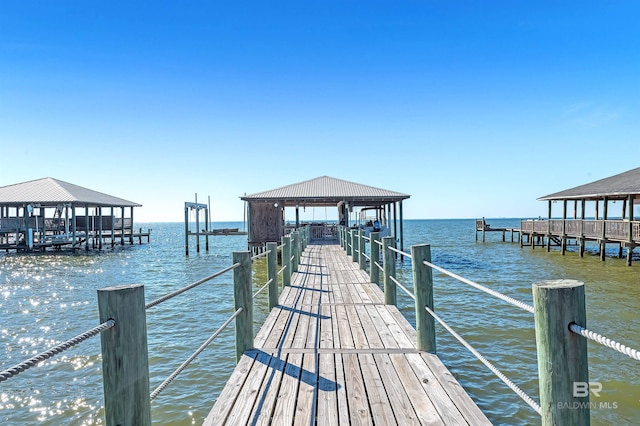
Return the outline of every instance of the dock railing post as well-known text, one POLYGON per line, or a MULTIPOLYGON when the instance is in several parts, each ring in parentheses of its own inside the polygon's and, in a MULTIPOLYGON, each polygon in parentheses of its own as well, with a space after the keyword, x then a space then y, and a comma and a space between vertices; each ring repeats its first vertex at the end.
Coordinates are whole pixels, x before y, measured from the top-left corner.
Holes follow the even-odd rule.
POLYGON ((282 257, 283 271, 282 284, 283 288, 290 285, 292 271, 291 252, 291 238, 288 234, 282 237, 282 242, 283 246, 282 251, 282 257))
POLYGON ((299 235, 298 231, 295 231, 290 234, 291 236, 291 248, 292 264, 292 268, 291 272, 298 272, 299 246, 299 235))
POLYGON ((353 233, 353 252, 352 261, 358 264, 359 264, 360 252, 360 244, 361 240, 360 238, 361 230, 355 230, 353 233))
POLYGON ((270 280, 270 283, 268 287, 268 298, 269 310, 273 309, 278 303, 278 278, 277 247, 277 243, 273 242, 268 242, 267 245, 268 254, 267 255, 267 272, 268 280, 270 280))
POLYGON ((433 288, 433 279, 431 267, 425 265, 423 261, 431 262, 431 251, 429 243, 421 245, 416 245, 411 247, 415 302, 417 342, 418 350, 436 353, 435 324, 435 320, 425 309, 425 305, 434 311, 433 288))
POLYGON ((347 229, 345 230, 346 236, 346 252, 347 256, 351 256, 353 251, 353 230, 351 229, 347 229))
POLYGON ((251 254, 247 250, 246 252, 233 252, 233 264, 240 263, 240 266, 235 268, 233 273, 234 281, 234 293, 235 309, 243 308, 242 312, 235 318, 236 357, 236 361, 239 362, 244 352, 253 348, 253 306, 252 287, 251 254))
POLYGON ((362 270, 366 270, 366 246, 365 231, 363 230, 359 230, 359 268, 362 270))
POLYGON ((588 359, 587 358, 587 342, 585 338, 570 331, 569 324, 574 323, 586 328, 586 315, 584 289, 584 283, 573 280, 551 280, 534 283, 532 287, 535 316, 535 328, 538 364, 540 404, 542 412, 542 426, 559 425, 588 425, 590 421, 588 359))
POLYGON ((380 240, 380 232, 372 232, 370 235, 370 282, 374 283, 379 284, 380 280, 380 270, 376 263, 379 263, 380 259, 379 252, 380 254, 380 247, 378 243, 380 240))
POLYGON ((110 319, 114 319, 117 325, 101 333, 101 341, 105 420, 106 426, 125 425, 151 425, 148 355, 144 287, 140 285, 126 285, 122 286, 105 288, 97 290, 100 322, 102 323, 110 319))
POLYGON ((391 279, 391 277, 395 277, 395 255, 393 251, 388 248, 391 247, 395 247, 395 241, 392 236, 382 238, 383 246, 383 280, 385 304, 392 305, 396 305, 397 300, 396 297, 396 285, 391 279))

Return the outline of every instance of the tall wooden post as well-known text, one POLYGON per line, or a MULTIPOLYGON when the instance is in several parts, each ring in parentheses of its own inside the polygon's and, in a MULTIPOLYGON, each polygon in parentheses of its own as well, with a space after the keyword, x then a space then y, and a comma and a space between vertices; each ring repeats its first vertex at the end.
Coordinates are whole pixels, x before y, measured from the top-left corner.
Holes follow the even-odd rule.
POLYGON ((365 231, 361 229, 360 231, 359 229, 359 259, 359 268, 362 270, 366 270, 366 248, 365 231))
POLYGON ((270 282, 268 289, 269 310, 273 309, 278 303, 278 283, 277 244, 274 242, 268 242, 267 245, 268 254, 267 255, 267 275, 270 282))
POLYGON ((372 232, 370 235, 370 282, 378 284, 380 283, 380 270, 377 264, 379 264, 380 260, 380 247, 378 243, 380 240, 380 232, 372 232))
POLYGON ((391 280, 391 276, 395 278, 395 253, 388 247, 395 247, 395 239, 391 236, 382 238, 383 244, 383 268, 384 272, 383 281, 385 301, 385 304, 396 305, 397 301, 396 292, 396 284, 391 280))
POLYGON ((147 337, 144 289, 143 285, 127 285, 100 289, 97 291, 100 323, 113 319, 117 322, 115 326, 101 333, 102 363, 106 426, 125 425, 151 425, 147 337))
POLYGON ((189 254, 189 234, 188 236, 189 228, 189 224, 188 219, 189 211, 188 207, 185 206, 184 215, 185 213, 185 253, 187 257, 189 254))
POLYGON ((436 353, 435 324, 435 320, 425 309, 425 305, 434 311, 432 268, 424 265, 423 260, 431 262, 431 255, 430 244, 411 246, 415 302, 417 342, 418 350, 436 353))
POLYGON ((353 230, 352 233, 352 261, 356 263, 359 263, 360 250, 360 230, 353 230))
POLYGON ((121 232, 120 245, 124 245, 125 227, 125 206, 121 207, 121 232))
POLYGON ((248 252, 233 252, 233 264, 240 263, 240 266, 234 269, 234 293, 235 309, 243 308, 243 311, 235 318, 236 356, 236 361, 239 362, 244 352, 253 348, 254 344, 253 335, 253 306, 252 287, 251 264, 251 254, 248 252))
POLYGON ((298 267, 300 256, 300 235, 298 231, 295 231, 291 233, 292 239, 291 238, 292 255, 293 259, 292 264, 292 272, 298 272, 298 267))
POLYGON ((633 214, 634 200, 634 195, 628 195, 629 212, 628 235, 627 256, 627 265, 631 267, 632 261, 632 255, 634 246, 632 245, 633 239, 633 224, 634 218, 633 214))
POLYGON ((539 376, 540 402, 542 413, 542 425, 588 425, 590 420, 588 378, 587 343, 585 338, 570 331, 569 326, 572 322, 586 328, 586 315, 584 289, 584 283, 573 280, 551 280, 536 283, 532 285, 535 316, 535 328, 539 376))
POLYGON ((346 232, 346 252, 347 256, 351 256, 353 251, 353 231, 352 229, 348 229, 344 232, 346 232))
POLYGON ((291 237, 288 235, 282 237, 282 242, 283 246, 282 253, 282 261, 283 268, 282 287, 290 286, 292 272, 291 251, 291 237))

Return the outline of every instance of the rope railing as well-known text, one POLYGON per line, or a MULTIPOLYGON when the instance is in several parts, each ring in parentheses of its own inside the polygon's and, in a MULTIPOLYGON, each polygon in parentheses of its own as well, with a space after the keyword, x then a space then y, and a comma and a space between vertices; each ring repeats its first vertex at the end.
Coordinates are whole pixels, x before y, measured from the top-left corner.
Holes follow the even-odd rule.
POLYGON ((404 252, 392 246, 387 247, 392 251, 407 257, 411 259, 411 254, 404 252))
POLYGON ((531 313, 534 313, 534 307, 523 302, 517 300, 508 296, 465 278, 438 266, 425 260, 424 259, 423 264, 427 266, 453 278, 461 282, 469 285, 500 299, 531 313))
POLYGON ((267 250, 263 252, 253 256, 251 258, 252 261, 259 259, 259 258, 267 256, 271 251, 269 250, 267 250))
POLYGON ((270 285, 273 281, 273 279, 269 279, 263 286, 254 293, 252 297, 254 298, 261 292, 270 285))
POLYGON ((412 293, 402 284, 394 277, 393 276, 389 276, 389 279, 394 282, 396 286, 401 288, 408 296, 414 300, 415 300, 415 295, 412 293))
POLYGON ((574 323, 571 323, 568 328, 574 333, 621 353, 628 356, 633 359, 640 360, 640 351, 628 347, 624 345, 606 337, 585 328, 574 323))
POLYGON ((4 381, 34 366, 39 363, 52 357, 88 339, 95 336, 108 329, 114 327, 116 323, 114 319, 109 319, 100 325, 72 338, 39 354, 4 371, 0 372, 0 382, 4 381))
POLYGON ((221 327, 217 329, 211 337, 210 337, 184 362, 166 379, 150 394, 150 400, 152 401, 176 378, 198 355, 221 333, 243 310, 243 308, 238 308, 231 317, 226 320, 221 327))
POLYGON ((499 378, 522 399, 540 415, 542 414, 540 405, 537 403, 490 362, 485 358, 470 344, 463 338, 436 314, 429 307, 425 306, 425 310, 435 319, 454 337, 463 345, 499 378))
POLYGON ((367 260, 371 261, 369 260, 371 260, 370 256, 367 255, 366 252, 362 252, 361 255, 362 256, 367 260))
POLYGON ((384 271, 384 269, 383 265, 381 265, 377 262, 375 261, 373 262, 375 266, 377 266, 380 271, 384 271))
POLYGON ((283 265, 281 269, 278 272, 279 275, 283 273, 284 272, 288 265, 284 264, 286 265, 283 265))
POLYGON ((202 279, 186 286, 181 289, 175 291, 157 299, 145 305, 145 309, 148 309, 168 300, 200 285, 227 272, 236 268, 240 266, 240 263, 236 263, 220 271, 202 279))

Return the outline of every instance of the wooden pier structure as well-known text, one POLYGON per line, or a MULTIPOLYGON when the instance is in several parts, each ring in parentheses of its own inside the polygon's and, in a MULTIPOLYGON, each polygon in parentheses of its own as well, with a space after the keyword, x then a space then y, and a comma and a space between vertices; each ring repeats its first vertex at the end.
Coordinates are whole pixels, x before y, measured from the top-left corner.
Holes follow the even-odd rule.
POLYGON ((335 241, 312 241, 303 252, 289 286, 284 287, 277 304, 271 311, 253 342, 253 347, 240 353, 238 364, 205 421, 204 425, 275 424, 339 425, 356 424, 403 424, 482 425, 491 423, 436 355, 418 350, 416 331, 393 304, 385 304, 385 294, 335 241))
POLYGON ((136 232, 133 227, 134 207, 141 207, 140 204, 109 195, 53 178, 45 178, 22 183, 0 187, 0 250, 22 252, 69 249, 74 250, 95 248, 101 249, 105 246, 125 245, 125 241, 132 245, 137 238, 141 245, 144 237, 149 242, 150 230, 136 232))

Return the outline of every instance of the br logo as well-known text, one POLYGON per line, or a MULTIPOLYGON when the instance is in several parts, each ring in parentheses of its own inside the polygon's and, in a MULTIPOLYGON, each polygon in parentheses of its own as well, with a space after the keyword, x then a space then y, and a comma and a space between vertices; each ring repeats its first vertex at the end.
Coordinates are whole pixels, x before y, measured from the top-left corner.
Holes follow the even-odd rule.
POLYGON ((603 387, 600 382, 573 382, 573 397, 587 397, 590 391, 595 397, 599 397, 603 387))

